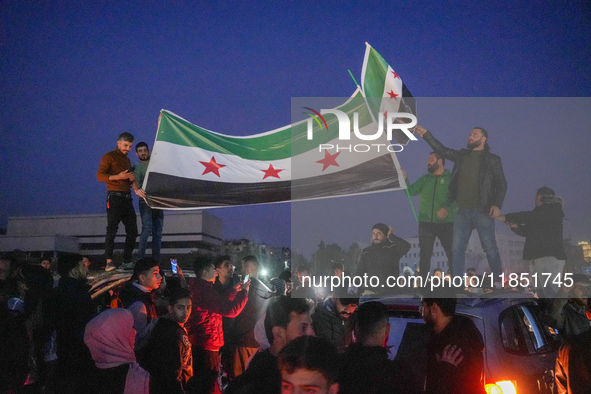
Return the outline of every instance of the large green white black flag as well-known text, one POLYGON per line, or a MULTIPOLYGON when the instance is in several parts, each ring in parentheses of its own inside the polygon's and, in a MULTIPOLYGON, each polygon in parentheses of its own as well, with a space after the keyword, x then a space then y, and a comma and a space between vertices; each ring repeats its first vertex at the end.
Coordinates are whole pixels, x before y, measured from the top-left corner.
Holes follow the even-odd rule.
MULTIPOLYGON (((267 203, 340 196, 405 188, 396 157, 384 133, 372 143, 384 147, 363 152, 352 149, 347 150, 329 149, 343 143, 339 139, 339 124, 336 116, 327 115, 301 121, 269 132, 242 137, 226 135, 203 129, 168 111, 162 110, 155 142, 143 187, 146 192, 148 205, 156 208, 179 209, 267 203)), ((375 60, 377 52, 368 45, 362 77, 365 95, 359 89, 343 104, 334 108, 347 114, 353 121, 353 113, 356 113, 358 129, 362 134, 376 134, 376 118, 383 112, 400 105, 389 101, 401 101, 403 96, 412 97, 394 77, 387 63, 375 60), (369 79, 380 79, 377 83, 369 79)), ((349 146, 357 147, 368 144, 351 134, 349 146)))

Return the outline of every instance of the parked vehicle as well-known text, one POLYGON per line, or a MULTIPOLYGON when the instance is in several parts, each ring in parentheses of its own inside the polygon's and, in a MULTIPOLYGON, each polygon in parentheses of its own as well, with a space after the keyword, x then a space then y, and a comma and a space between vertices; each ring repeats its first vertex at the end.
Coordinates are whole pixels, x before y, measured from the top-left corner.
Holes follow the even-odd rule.
MULTIPOLYGON (((469 317, 480 331, 485 342, 484 359, 484 368, 487 393, 510 394, 546 394, 555 393, 554 382, 554 368, 558 346, 554 331, 542 322, 540 309, 537 300, 529 295, 506 290, 476 297, 468 294, 458 298, 456 313, 469 317)), ((391 327, 388 346, 391 346, 390 358, 403 360, 417 376, 418 381, 423 382, 426 372, 426 344, 430 334, 430 329, 422 320, 419 310, 420 296, 407 293, 378 299, 362 297, 361 302, 373 300, 383 302, 389 310, 391 327)))

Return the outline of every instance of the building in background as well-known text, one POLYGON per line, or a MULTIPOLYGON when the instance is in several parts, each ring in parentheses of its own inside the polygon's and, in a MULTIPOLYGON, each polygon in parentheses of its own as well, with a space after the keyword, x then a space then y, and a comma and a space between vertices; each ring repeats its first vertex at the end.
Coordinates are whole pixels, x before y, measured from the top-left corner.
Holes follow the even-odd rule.
POLYGON ((221 250, 221 254, 230 255, 232 263, 240 271, 240 262, 243 257, 250 255, 254 255, 258 259, 262 269, 266 271, 260 275, 271 277, 279 275, 280 272, 291 267, 291 252, 290 248, 284 247, 273 248, 265 244, 260 244, 247 239, 240 239, 238 240, 232 240, 224 241, 221 250))
MULTIPOLYGON (((513 272, 529 272, 529 268, 528 263, 523 261, 522 258, 525 238, 515 235, 496 232, 496 239, 500 254, 504 272, 508 273, 513 272)), ((466 255, 466 269, 473 267, 480 274, 490 270, 483 250, 480 243, 477 232, 472 232, 468 243, 466 255)), ((419 263, 419 253, 420 251, 418 237, 405 238, 411 244, 411 248, 407 254, 400 259, 400 272, 403 272, 405 267, 409 267, 415 272, 419 263)), ((449 266, 447 256, 438 238, 434 246, 431 261, 431 273, 435 268, 439 268, 446 273, 449 271, 449 266)))
MULTIPOLYGON (((106 228, 106 214, 21 217, 9 218, 5 236, 0 234, 0 252, 7 252, 17 249, 25 253, 29 258, 34 259, 41 257, 42 255, 56 257, 63 253, 79 253, 87 256, 96 261, 102 261, 103 257, 106 228)), ((167 211, 164 224, 161 253, 161 260, 166 261, 170 258, 179 258, 179 264, 183 260, 192 261, 192 255, 199 253, 213 254, 219 252, 222 246, 222 221, 217 217, 203 210, 193 211, 167 211)), ((125 240, 125 234, 121 223, 115 242, 115 248, 121 250, 125 240)), ((148 242, 147 253, 151 253, 151 242, 148 242)), ((141 229, 140 217, 138 215, 138 225, 141 229)))

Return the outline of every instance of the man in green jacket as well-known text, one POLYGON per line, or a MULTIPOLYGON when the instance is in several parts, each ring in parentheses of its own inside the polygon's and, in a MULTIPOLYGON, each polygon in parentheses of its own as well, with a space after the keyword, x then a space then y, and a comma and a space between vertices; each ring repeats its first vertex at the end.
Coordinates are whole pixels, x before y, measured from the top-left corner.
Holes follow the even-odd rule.
MULTIPOLYGON (((419 222, 419 237, 420 257, 419 266, 421 275, 425 278, 430 271, 431 259, 435 237, 439 238, 448 259, 448 267, 452 267, 452 255, 453 223, 457 206, 448 199, 448 188, 451 176, 451 171, 444 169, 445 161, 438 153, 431 152, 427 161, 428 173, 419 178, 414 184, 408 186, 408 192, 411 196, 420 195, 419 222)), ((406 174, 403 169, 404 176, 407 180, 406 174)))

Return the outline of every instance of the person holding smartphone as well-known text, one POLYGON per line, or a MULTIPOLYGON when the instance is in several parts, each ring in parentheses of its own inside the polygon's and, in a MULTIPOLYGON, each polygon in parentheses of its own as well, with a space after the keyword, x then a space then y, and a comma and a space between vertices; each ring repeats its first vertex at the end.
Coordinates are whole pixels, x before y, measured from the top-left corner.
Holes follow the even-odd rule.
POLYGON ((203 393, 220 392, 215 389, 219 372, 220 358, 219 350, 224 344, 224 340, 222 324, 222 317, 235 318, 241 313, 248 299, 248 293, 250 281, 238 284, 231 293, 221 294, 214 290, 213 286, 216 276, 216 269, 210 256, 199 256, 194 264, 195 279, 190 281, 189 286, 192 297, 192 312, 185 326, 187 329, 193 350, 194 387, 196 392, 203 393))

